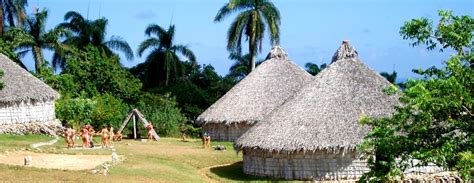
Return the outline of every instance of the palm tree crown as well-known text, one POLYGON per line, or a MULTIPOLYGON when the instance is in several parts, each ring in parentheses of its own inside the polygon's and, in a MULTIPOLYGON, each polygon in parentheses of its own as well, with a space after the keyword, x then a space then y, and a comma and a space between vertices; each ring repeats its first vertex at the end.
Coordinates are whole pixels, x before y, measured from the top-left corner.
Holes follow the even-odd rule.
MULTIPOLYGON (((80 49, 84 49, 88 45, 90 44, 101 49, 103 51, 108 55, 113 55, 112 49, 120 51, 125 54, 126 58, 130 61, 133 57, 133 52, 131 48, 127 42, 120 37, 116 36, 112 36, 109 40, 106 40, 106 30, 108 19, 102 18, 95 20, 89 20, 85 19, 82 15, 74 11, 70 11, 65 14, 64 19, 66 22, 59 24, 58 27, 71 31, 73 34, 65 39, 64 43, 67 45, 74 46, 80 49)), ((64 66, 64 60, 61 54, 55 54, 53 60, 53 65, 57 65, 64 66)))
POLYGON ((279 38, 280 32, 279 28, 280 22, 280 14, 278 10, 274 5, 274 4, 267 0, 231 0, 219 10, 214 20, 216 22, 220 22, 224 20, 224 18, 236 12, 240 12, 230 25, 228 32, 227 45, 227 49, 232 52, 236 52, 240 53, 241 51, 242 36, 245 34, 245 38, 249 43, 249 52, 251 56, 250 63, 252 71, 255 67, 255 61, 258 50, 261 50, 265 29, 268 28, 271 42, 274 45, 279 43, 279 38))
POLYGON ((163 82, 166 86, 171 81, 175 80, 184 75, 184 67, 177 53, 188 59, 194 66, 196 63, 196 59, 194 54, 187 46, 174 44, 175 30, 175 26, 171 24, 167 30, 155 24, 151 24, 145 29, 145 34, 149 37, 140 44, 137 51, 139 56, 142 56, 146 50, 151 50, 145 61, 145 67, 141 67, 145 69, 145 84, 148 87, 153 87, 158 85, 163 82))
POLYGON ((0 0, 0 36, 3 36, 6 31, 6 26, 7 22, 10 27, 15 27, 15 23, 16 21, 16 25, 22 25, 22 24, 26 19, 25 7, 26 7, 28 3, 27 0, 0 0))
POLYGON ((46 9, 39 11, 37 9, 33 16, 28 17, 25 22, 22 28, 15 28, 11 29, 8 33, 15 41, 18 44, 17 49, 20 50, 20 53, 24 53, 30 51, 33 53, 35 64, 35 71, 38 73, 44 62, 44 58, 42 50, 43 49, 53 50, 57 52, 63 52, 64 47, 59 38, 66 33, 63 29, 59 28, 55 28, 46 32, 45 26, 48 15, 48 13, 46 9))

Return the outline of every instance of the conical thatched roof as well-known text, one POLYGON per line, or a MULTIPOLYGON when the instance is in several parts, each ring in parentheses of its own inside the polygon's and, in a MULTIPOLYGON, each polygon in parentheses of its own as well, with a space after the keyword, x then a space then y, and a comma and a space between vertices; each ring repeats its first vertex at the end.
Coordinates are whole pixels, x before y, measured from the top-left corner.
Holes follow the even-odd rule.
POLYGON ((5 103, 10 103, 30 100, 35 101, 44 101, 56 99, 59 97, 59 94, 53 89, 19 66, 8 58, 2 54, 0 54, 0 70, 3 70, 4 74, 0 79, 4 84, 4 88, 0 92, 0 102, 5 103))
POLYGON ((288 59, 287 54, 281 47, 275 46, 267 56, 267 60, 260 65, 216 102, 200 115, 197 119, 197 124, 212 123, 220 123, 229 124, 241 122, 251 124, 262 120, 264 116, 285 102, 288 98, 292 96, 306 84, 310 82, 313 78, 311 75, 288 59))
POLYGON ((334 150, 347 150, 354 149, 363 139, 370 129, 366 126, 361 126, 358 122, 361 116, 365 115, 373 117, 379 117, 391 115, 394 110, 394 106, 398 104, 397 96, 389 96, 383 90, 391 86, 388 81, 356 58, 346 58, 332 63, 329 67, 320 72, 312 82, 308 84, 293 97, 245 133, 236 141, 235 148, 239 150, 246 148, 253 148, 274 151, 292 152, 297 151, 334 150))
POLYGON ((344 40, 342 44, 337 50, 333 56, 332 58, 332 62, 334 62, 338 60, 349 58, 358 58, 358 52, 350 45, 348 40, 344 40))

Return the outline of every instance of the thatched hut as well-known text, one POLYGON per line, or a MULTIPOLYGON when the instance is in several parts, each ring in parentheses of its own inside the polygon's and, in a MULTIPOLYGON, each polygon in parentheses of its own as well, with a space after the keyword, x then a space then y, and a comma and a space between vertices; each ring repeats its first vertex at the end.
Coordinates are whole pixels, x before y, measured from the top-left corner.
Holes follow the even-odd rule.
POLYGON ((0 53, 0 69, 4 71, 4 76, 0 80, 4 83, 5 87, 0 90, 0 133, 8 133, 21 134, 26 133, 30 130, 34 131, 31 133, 42 133, 41 130, 44 130, 43 126, 51 125, 56 126, 58 125, 56 121, 54 101, 59 97, 58 93, 50 87, 22 68, 5 56, 0 53), (31 129, 30 126, 34 126, 39 127, 36 129, 31 129))
POLYGON ((263 117, 280 105, 313 79, 311 75, 288 59, 287 53, 280 46, 275 46, 267 56, 266 61, 261 64, 253 71, 205 111, 197 118, 197 123, 202 125, 203 131, 209 134, 213 140, 222 141, 233 141, 246 131, 256 123, 263 119, 263 117))
POLYGON ((356 151, 356 145, 360 144, 370 128, 361 125, 357 123, 361 116, 381 117, 390 115, 394 110, 394 106, 398 104, 398 97, 387 95, 383 90, 391 85, 387 80, 371 69, 357 58, 357 53, 346 41, 335 55, 336 60, 316 76, 314 80, 303 88, 293 97, 280 107, 276 109, 263 120, 240 137, 236 142, 234 146, 237 151, 243 151, 243 169, 246 174, 286 179, 321 180, 330 180, 353 179, 361 176, 368 168, 365 161, 361 159, 356 151))

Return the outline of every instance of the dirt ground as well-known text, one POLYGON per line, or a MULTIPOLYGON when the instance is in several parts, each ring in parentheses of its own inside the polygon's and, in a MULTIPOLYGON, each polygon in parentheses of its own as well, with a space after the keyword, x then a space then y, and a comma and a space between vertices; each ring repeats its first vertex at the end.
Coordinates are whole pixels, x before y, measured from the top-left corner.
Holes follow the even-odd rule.
POLYGON ((31 166, 38 168, 58 169, 67 170, 87 170, 92 169, 107 161, 111 161, 111 155, 77 155, 55 154, 37 153, 26 151, 17 151, 4 154, 0 154, 0 164, 14 165, 23 166, 25 156, 31 156, 31 166))

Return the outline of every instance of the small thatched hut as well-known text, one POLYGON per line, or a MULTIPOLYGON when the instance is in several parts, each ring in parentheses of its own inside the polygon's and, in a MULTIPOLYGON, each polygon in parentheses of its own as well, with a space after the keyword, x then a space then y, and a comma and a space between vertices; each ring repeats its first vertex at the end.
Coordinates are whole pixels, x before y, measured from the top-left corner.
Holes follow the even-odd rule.
POLYGON ((275 46, 267 56, 266 61, 261 64, 245 78, 241 81, 205 111, 197 118, 197 123, 203 125, 203 131, 209 133, 213 140, 222 141, 233 141, 246 131, 256 123, 263 119, 263 117, 282 104, 305 85, 313 79, 311 75, 288 59, 287 54, 281 47, 275 46))
POLYGON ((56 123, 54 101, 60 96, 57 92, 22 68, 5 56, 0 53, 0 69, 4 71, 4 76, 0 80, 4 83, 5 87, 0 90, 0 133, 7 133, 22 134, 31 129, 27 126, 37 126, 37 133, 41 133, 42 126, 54 124, 55 127, 59 124, 56 123))
POLYGON ((263 120, 245 133, 237 140, 234 146, 236 150, 243 151, 243 169, 246 174, 286 179, 321 180, 330 180, 353 179, 359 177, 368 170, 366 161, 360 159, 355 146, 361 142, 370 129, 366 126, 361 126, 358 122, 361 116, 365 115, 373 117, 380 117, 390 115, 398 103, 398 97, 387 95, 383 90, 391 85, 388 81, 359 60, 355 51, 346 41, 335 55, 335 61, 327 68, 320 72, 312 82, 308 84, 293 97, 280 107, 276 109, 263 120))

